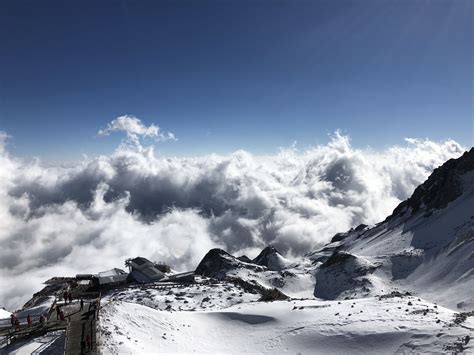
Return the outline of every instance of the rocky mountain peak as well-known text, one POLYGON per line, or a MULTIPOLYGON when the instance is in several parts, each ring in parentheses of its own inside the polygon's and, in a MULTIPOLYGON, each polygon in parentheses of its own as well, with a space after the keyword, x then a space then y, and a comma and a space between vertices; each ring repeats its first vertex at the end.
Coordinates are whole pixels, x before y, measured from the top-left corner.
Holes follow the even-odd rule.
POLYGON ((474 147, 465 152, 460 158, 449 160, 439 167, 435 169, 429 177, 424 183, 417 187, 411 197, 398 205, 388 219, 405 214, 408 211, 416 212, 424 208, 428 213, 434 209, 443 209, 452 201, 458 198, 462 193, 462 185, 461 176, 471 171, 474 171, 474 147))
POLYGON ((267 246, 261 251, 257 257, 252 260, 252 262, 258 265, 264 266, 268 267, 269 261, 270 263, 270 258, 276 254, 281 255, 275 247, 271 246, 267 246))
POLYGON ((249 269, 256 271, 262 271, 264 268, 260 266, 245 262, 240 260, 232 255, 221 249, 216 248, 210 250, 204 257, 194 272, 199 275, 221 279, 225 277, 228 271, 238 269, 238 268, 249 269))
POLYGON ((268 246, 263 249, 259 255, 251 262, 258 265, 264 266, 271 270, 279 271, 286 267, 289 263, 279 252, 274 246, 268 246))

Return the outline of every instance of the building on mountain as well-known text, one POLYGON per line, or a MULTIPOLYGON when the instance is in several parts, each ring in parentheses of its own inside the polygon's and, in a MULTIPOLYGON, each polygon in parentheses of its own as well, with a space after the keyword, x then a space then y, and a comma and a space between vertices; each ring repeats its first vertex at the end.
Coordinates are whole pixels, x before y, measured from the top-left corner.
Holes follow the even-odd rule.
POLYGON ((125 264, 129 269, 129 280, 134 281, 140 283, 145 283, 158 281, 165 277, 165 273, 160 270, 160 264, 156 264, 143 257, 137 257, 135 258, 126 260, 125 264))
POLYGON ((117 268, 112 269, 101 272, 98 273, 98 279, 100 287, 111 287, 116 286, 127 283, 127 279, 129 274, 122 270, 117 268))
POLYGON ((77 274, 75 277, 76 284, 79 285, 84 288, 90 287, 93 288, 97 288, 99 287, 99 283, 97 275, 93 274, 77 274))

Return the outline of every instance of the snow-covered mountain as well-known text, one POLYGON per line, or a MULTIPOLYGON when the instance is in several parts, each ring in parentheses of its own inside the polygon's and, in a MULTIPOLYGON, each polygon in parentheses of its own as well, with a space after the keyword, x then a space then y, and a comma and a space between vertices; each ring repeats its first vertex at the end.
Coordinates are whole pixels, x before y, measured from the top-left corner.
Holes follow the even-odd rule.
POLYGON ((291 263, 284 257, 272 246, 269 246, 262 250, 262 251, 252 262, 258 265, 264 266, 271 270, 278 271, 288 268, 291 263))
POLYGON ((427 181, 418 187, 409 199, 401 203, 386 220, 372 228, 363 226, 345 234, 336 236, 331 244, 309 256, 320 265, 315 274, 316 279, 315 296, 326 299, 332 299, 344 297, 359 297, 364 295, 377 294, 394 288, 398 288, 415 292, 431 300, 456 309, 472 309, 474 304, 474 217, 474 148, 458 159, 452 159, 434 171, 427 181))
MULTIPOLYGON (((171 313, 143 307, 148 303, 129 294, 128 298, 116 299, 103 309, 107 318, 102 327, 110 336, 106 338, 104 347, 111 351, 143 351, 296 353, 355 353, 438 352, 473 351, 472 336, 474 325, 474 148, 458 159, 449 161, 434 171, 427 181, 418 187, 410 198, 399 205, 386 220, 374 226, 361 225, 345 233, 336 234, 330 243, 320 249, 309 252, 301 259, 290 262, 273 247, 267 247, 255 258, 235 257, 220 249, 213 249, 206 254, 195 272, 204 279, 219 280, 219 285, 207 291, 209 301, 192 313, 171 313), (113 335, 113 329, 123 327, 129 318, 147 321, 146 325, 140 325, 119 336, 113 335), (290 298, 282 302, 261 302, 280 298, 264 297, 277 289, 290 298), (148 327, 162 337, 147 337, 148 327), (236 301, 231 295, 240 295, 236 301)), ((190 289, 179 297, 193 304, 196 292, 190 289)))
MULTIPOLYGON (((236 257, 220 249, 211 249, 195 269, 195 282, 180 285, 164 282, 145 285, 130 285, 110 290, 102 294, 99 328, 102 350, 106 353, 198 352, 267 353, 348 353, 453 352, 473 352, 474 307, 474 148, 457 159, 449 160, 440 167, 383 221, 373 226, 361 225, 346 232, 336 234, 328 244, 296 260, 286 258, 270 245, 252 260, 246 256, 236 257)), ((47 289, 41 297, 52 297, 47 289)))
POLYGON ((367 297, 400 290, 411 292, 452 308, 462 310, 474 308, 474 200, 474 148, 457 159, 451 159, 434 171, 427 181, 418 187, 410 198, 400 204, 386 220, 372 227, 361 225, 345 233, 336 234, 330 243, 318 250, 310 252, 299 261, 291 262, 286 259, 272 246, 267 247, 253 260, 234 257, 224 251, 215 249, 207 254, 196 270, 198 274, 216 278, 238 277, 244 280, 256 282, 266 287, 277 287, 290 296, 308 296, 308 290, 312 291, 315 297, 328 300, 367 297))
POLYGON ((11 317, 10 316, 11 313, 10 312, 0 308, 0 319, 5 318, 11 317))

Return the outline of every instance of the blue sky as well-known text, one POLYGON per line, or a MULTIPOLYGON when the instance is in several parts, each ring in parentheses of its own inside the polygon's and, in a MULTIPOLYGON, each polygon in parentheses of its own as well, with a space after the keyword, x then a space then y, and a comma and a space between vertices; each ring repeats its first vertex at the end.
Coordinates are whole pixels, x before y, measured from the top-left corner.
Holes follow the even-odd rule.
POLYGON ((127 114, 137 116, 146 124, 154 123, 178 136, 179 141, 159 143, 158 149, 166 155, 198 155, 212 152, 223 153, 244 149, 257 153, 270 153, 297 140, 300 147, 327 142, 327 134, 339 129, 349 134, 356 146, 384 147, 402 142, 404 137, 418 137, 439 140, 451 138, 466 146, 473 146, 472 70, 473 58, 472 1, 468 0, 445 1, 441 0, 265 1, 34 1, 13 0, 0 2, 0 129, 13 136, 10 149, 19 155, 40 156, 46 159, 76 159, 82 154, 109 153, 120 140, 120 136, 97 137, 97 132, 115 117, 127 114))

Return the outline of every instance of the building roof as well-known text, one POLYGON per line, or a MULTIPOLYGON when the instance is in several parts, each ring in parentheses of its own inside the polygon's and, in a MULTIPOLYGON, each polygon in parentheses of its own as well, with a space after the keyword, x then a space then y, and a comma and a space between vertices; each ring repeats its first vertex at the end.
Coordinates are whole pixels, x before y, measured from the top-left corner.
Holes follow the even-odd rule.
POLYGON ((164 273, 163 273, 159 270, 153 266, 150 266, 139 270, 148 277, 150 278, 150 280, 160 279, 164 277, 164 273))
POLYGON ((145 258, 141 257, 136 257, 128 260, 128 264, 131 268, 131 276, 138 282, 150 282, 160 280, 166 275, 156 267, 154 263, 145 258))
POLYGON ((128 275, 129 274, 124 271, 120 269, 115 268, 101 272, 98 273, 99 283, 101 285, 116 283, 118 283, 126 281, 128 275))
POLYGON ((119 274, 121 275, 107 276, 103 277, 99 277, 99 284, 101 285, 117 283, 124 282, 127 280, 128 274, 119 274))
POLYGON ((151 263, 152 262, 147 259, 142 257, 137 257, 131 260, 131 261, 138 265, 142 265, 147 263, 151 263))
POLYGON ((134 280, 139 283, 145 283, 150 282, 149 278, 145 275, 139 271, 137 270, 135 270, 131 272, 130 275, 133 279, 134 280))
POLYGON ((98 276, 101 277, 112 276, 124 274, 128 274, 125 271, 117 268, 115 268, 101 272, 98 273, 98 276))

